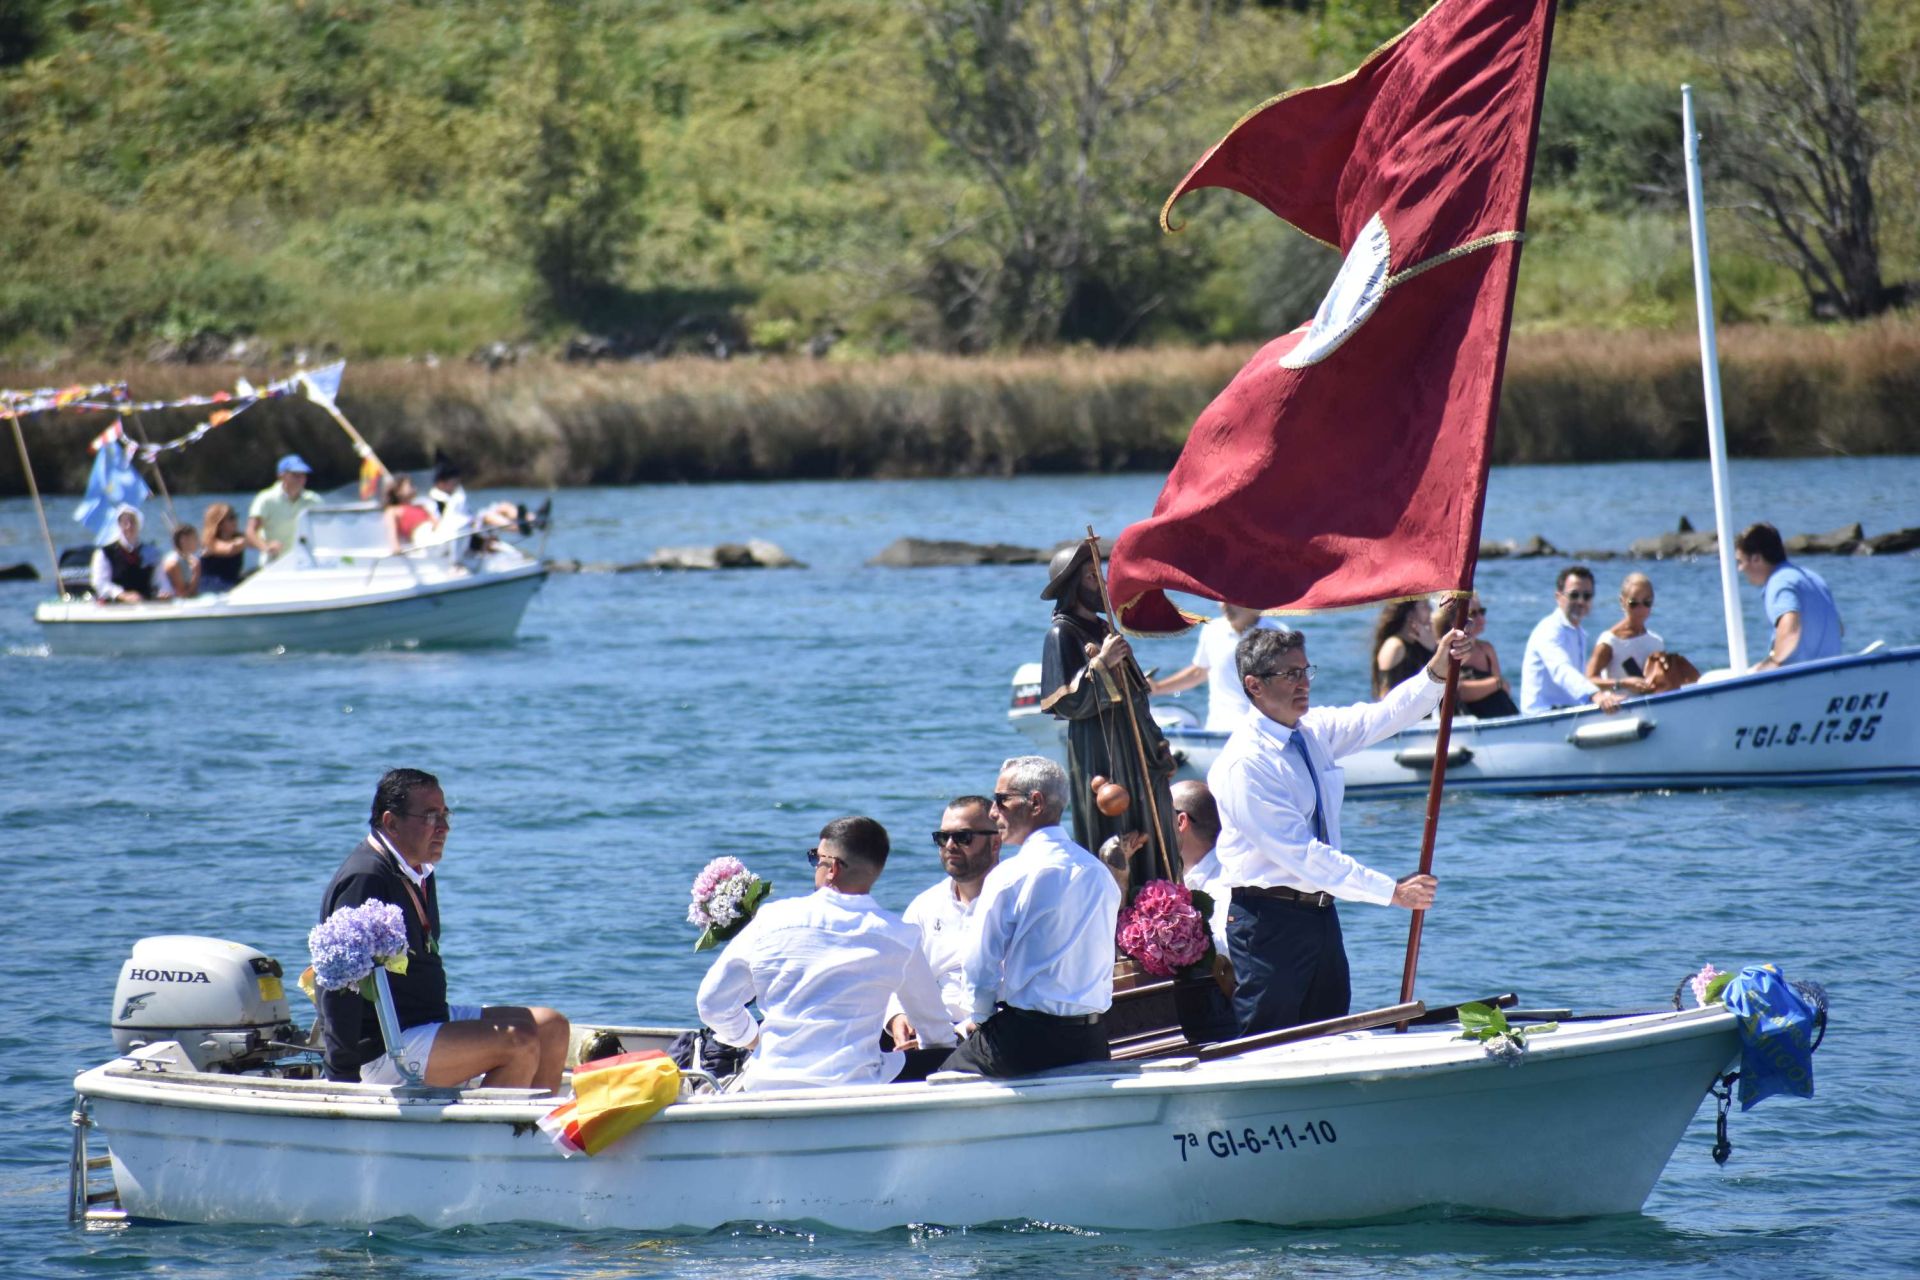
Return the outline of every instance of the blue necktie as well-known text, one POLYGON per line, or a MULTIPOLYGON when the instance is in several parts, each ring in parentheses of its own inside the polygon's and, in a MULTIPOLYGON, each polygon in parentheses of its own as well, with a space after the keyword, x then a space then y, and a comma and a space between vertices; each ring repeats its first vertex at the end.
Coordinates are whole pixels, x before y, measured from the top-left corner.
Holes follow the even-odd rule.
POLYGON ((1314 793, 1313 827, 1316 838, 1323 843, 1330 843, 1326 825, 1324 800, 1318 785, 1317 774, 1305 745, 1303 733, 1297 728, 1290 733, 1288 747, 1297 755, 1304 766, 1314 793))

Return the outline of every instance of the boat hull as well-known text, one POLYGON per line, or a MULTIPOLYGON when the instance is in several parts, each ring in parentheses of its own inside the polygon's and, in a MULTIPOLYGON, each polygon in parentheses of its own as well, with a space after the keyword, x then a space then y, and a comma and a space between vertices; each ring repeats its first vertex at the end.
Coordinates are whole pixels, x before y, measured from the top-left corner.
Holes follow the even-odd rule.
POLYGON ((35 613, 51 652, 62 655, 159 655, 306 650, 346 651, 396 645, 481 645, 511 642, 529 602, 547 577, 545 568, 531 564, 510 571, 376 589, 353 595, 314 600, 282 599, 248 603, 219 597, 193 601, 107 607, 89 601, 42 604, 35 613))
MULTIPOLYGON (((1592 707, 1501 719, 1456 718, 1452 724, 1447 790, 1529 793, 1920 781, 1920 646, 1853 655, 1695 685, 1673 692, 1632 699, 1611 715, 1592 707)), ((1346 797, 1350 800, 1424 794, 1428 788, 1436 726, 1426 722, 1342 759, 1346 797)), ((1187 776, 1204 777, 1229 735, 1176 725, 1164 730, 1187 776)), ((1048 716, 1014 714, 1015 726, 1056 752, 1064 749, 1059 728, 1048 716)))
POLYGON ((1007 1082, 967 1081, 700 1099, 673 1106, 598 1157, 564 1159, 530 1123, 548 1104, 467 1093, 460 1101, 395 1098, 388 1090, 284 1082, 272 1087, 110 1066, 85 1073, 76 1085, 109 1145, 121 1201, 131 1217, 196 1222, 364 1224, 403 1217, 437 1227, 511 1221, 632 1230, 709 1229, 734 1220, 814 1222, 851 1230, 1033 1219, 1092 1227, 1165 1228, 1229 1221, 1293 1224, 1368 1220, 1446 1204, 1523 1218, 1566 1218, 1638 1211, 1737 1040, 1732 1017, 1718 1008, 1575 1025, 1542 1036, 1514 1068, 1446 1031, 1345 1036, 1203 1065, 1187 1060, 1007 1082))

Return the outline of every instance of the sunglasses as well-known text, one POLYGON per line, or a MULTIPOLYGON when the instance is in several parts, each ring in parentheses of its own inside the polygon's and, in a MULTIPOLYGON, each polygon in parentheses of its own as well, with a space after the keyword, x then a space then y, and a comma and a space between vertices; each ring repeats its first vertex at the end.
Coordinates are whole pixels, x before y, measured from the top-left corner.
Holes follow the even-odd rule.
POLYGON ((1468 617, 1483 617, 1487 615, 1487 609, 1481 606, 1477 606, 1468 610, 1468 617))
POLYGON ((1628 607, 1636 607, 1649 608, 1653 607, 1654 601, 1650 599, 1641 600, 1628 598, 1623 600, 1623 604, 1628 607))
POLYGON ((822 854, 816 846, 807 851, 807 860, 810 867, 816 868, 823 862, 842 864, 845 860, 828 855, 822 854))
POLYGON ((973 829, 955 829, 953 830, 936 830, 931 833, 934 844, 938 847, 943 847, 950 843, 965 849, 971 848, 976 837, 989 838, 998 832, 973 829))
POLYGON ((1004 808, 1009 806, 1010 802, 1023 798, 1023 793, 996 791, 990 794, 994 804, 1004 808))
POLYGON ((1593 599, 1594 592, 1590 591, 1568 591, 1564 593, 1570 601, 1589 601, 1593 599))

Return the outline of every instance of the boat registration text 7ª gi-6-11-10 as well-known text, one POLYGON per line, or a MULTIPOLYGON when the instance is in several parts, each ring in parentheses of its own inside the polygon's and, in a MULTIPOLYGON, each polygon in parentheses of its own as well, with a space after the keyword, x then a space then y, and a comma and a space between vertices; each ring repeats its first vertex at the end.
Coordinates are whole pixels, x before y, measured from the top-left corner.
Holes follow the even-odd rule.
POLYGON ((1218 1158, 1288 1151, 1306 1147, 1330 1146, 1337 1141, 1337 1135, 1329 1121, 1323 1119, 1305 1121, 1297 1133, 1290 1124, 1269 1125, 1264 1132, 1248 1127, 1237 1133, 1231 1130, 1209 1130, 1202 1134, 1195 1132, 1176 1132, 1172 1136, 1178 1147, 1182 1163, 1188 1163, 1190 1151, 1196 1153, 1203 1149, 1218 1158))

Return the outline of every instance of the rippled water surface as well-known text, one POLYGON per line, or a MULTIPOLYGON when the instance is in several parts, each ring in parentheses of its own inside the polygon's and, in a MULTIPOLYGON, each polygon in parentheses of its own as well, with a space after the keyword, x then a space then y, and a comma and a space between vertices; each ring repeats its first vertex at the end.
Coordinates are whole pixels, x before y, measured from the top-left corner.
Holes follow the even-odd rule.
MULTIPOLYGON (((514 1227, 451 1231, 152 1227, 78 1233, 63 1223, 71 1076, 109 1055, 108 1006, 118 967, 135 938, 169 931, 235 938, 297 965, 326 878, 358 837, 375 777, 397 763, 439 772, 460 815, 442 874, 453 985, 471 998, 547 1001, 582 1019, 684 1022, 702 966, 682 919, 685 885, 708 857, 738 854, 790 893, 808 886, 803 853, 827 818, 869 812, 895 831, 897 853, 878 894, 896 908, 939 874, 925 837, 948 795, 989 789, 999 760, 1024 746, 1003 722, 1012 668, 1036 656, 1047 613, 1035 567, 892 571, 862 562, 902 534, 1047 545, 1092 523, 1109 534, 1151 509, 1157 478, 1108 477, 563 491, 550 554, 586 560, 636 561, 657 545, 770 537, 810 567, 762 574, 556 576, 532 605, 518 644, 499 650, 108 661, 47 657, 29 615, 41 587, 0 582, 0 890, 8 909, 0 952, 0 1275, 549 1276, 1503 1275, 1858 1276, 1920 1271, 1920 1106, 1907 999, 1920 980, 1915 863, 1920 789, 1903 787, 1535 798, 1457 797, 1447 804, 1436 862, 1443 896, 1426 929, 1420 992, 1431 1000, 1515 989, 1530 1003, 1600 1008, 1658 1005, 1689 969, 1770 959, 1831 989, 1835 1027, 1817 1061, 1819 1096, 1734 1115, 1732 1163, 1711 1163, 1711 1110, 1703 1108, 1641 1215, 1573 1224, 1515 1225, 1449 1217, 1305 1232, 1234 1226, 1168 1233, 1088 1232, 1040 1224, 858 1236, 761 1225, 669 1238, 514 1227)), ((1686 515, 1708 528, 1712 501, 1703 464, 1638 464, 1496 471, 1485 524, 1489 538, 1543 536, 1565 548, 1619 548, 1686 515)), ((1736 464, 1737 519, 1771 518, 1787 532, 1920 525, 1920 458, 1736 464)), ((1839 596, 1851 644, 1920 642, 1920 556, 1815 561, 1839 596)), ((1655 564, 1656 630, 1705 668, 1725 659, 1714 565, 1655 564)), ((1528 628, 1548 607, 1555 561, 1489 561, 1479 576, 1495 642, 1514 673, 1528 628)), ((1386 1003, 1396 993, 1405 915, 1358 907, 1345 913, 1358 1006, 1386 1003)), ((1384 870, 1410 869, 1418 843, 1419 801, 1350 805, 1348 847, 1384 870)), ((1367 618, 1344 614, 1307 623, 1323 701, 1362 695, 1367 618)), ((41 558, 30 506, 0 501, 0 563, 41 558)), ((1148 664, 1183 666, 1191 641, 1143 643, 1148 664)), ((1602 600, 1611 600, 1625 564, 1598 564, 1602 600)), ((1746 590, 1750 648, 1765 650, 1753 592, 1746 590)), ((1516 1147, 1557 1141, 1554 1133, 1514 1132, 1516 1147)))

